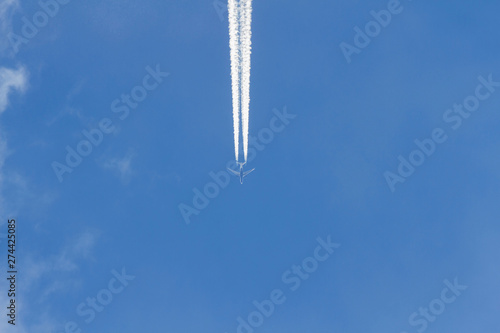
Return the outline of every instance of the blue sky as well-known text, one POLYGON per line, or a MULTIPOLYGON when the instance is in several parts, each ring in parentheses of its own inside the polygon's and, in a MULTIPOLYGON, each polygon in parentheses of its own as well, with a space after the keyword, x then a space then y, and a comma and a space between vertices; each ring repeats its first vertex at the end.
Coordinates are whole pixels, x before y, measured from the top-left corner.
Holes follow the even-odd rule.
MULTIPOLYGON (((7 218, 17 219, 18 291, 16 328, 8 324, 2 304, 0 332, 237 332, 241 333, 348 332, 497 332, 499 311, 500 163, 498 155, 500 112, 498 2, 490 1, 381 1, 253 1, 250 135, 257 138, 255 158, 247 164, 256 169, 241 186, 235 176, 221 187, 214 184, 210 172, 220 174, 234 157, 227 15, 217 1, 92 0, 63 3, 38 32, 13 51, 12 34, 23 36, 24 25, 43 10, 37 1, 0 0, 0 246, 6 254, 7 218), (398 7, 387 26, 372 34, 370 43, 347 59, 341 48, 342 42, 355 47, 355 26, 364 31, 374 12, 398 7), (96 132, 97 146, 59 180, 53 168, 54 162, 66 165, 67 146, 75 150, 85 137, 82 131, 96 132), (254 301, 267 305, 273 291, 282 292, 281 303, 254 328, 248 322, 259 317, 254 301), (409 162, 411 154, 424 159, 407 178, 398 173, 399 156, 409 162), (447 140, 433 145, 432 153, 419 152, 415 140, 426 143, 439 128, 447 140), (456 129, 454 104, 475 103, 456 129), (148 93, 140 103, 127 105, 120 98, 135 91, 148 93), (218 194, 194 204, 196 190, 203 193, 207 186, 218 194), (317 263, 304 280, 292 267, 317 263), (405 180, 390 185, 386 179, 387 171, 405 180), (292 291, 291 276, 301 279, 300 286, 292 291), (93 309, 87 298, 105 302, 93 309), (334 249, 321 246, 329 241, 337 245, 334 249)), ((0 282, 0 303, 8 304, 6 280, 0 282)))

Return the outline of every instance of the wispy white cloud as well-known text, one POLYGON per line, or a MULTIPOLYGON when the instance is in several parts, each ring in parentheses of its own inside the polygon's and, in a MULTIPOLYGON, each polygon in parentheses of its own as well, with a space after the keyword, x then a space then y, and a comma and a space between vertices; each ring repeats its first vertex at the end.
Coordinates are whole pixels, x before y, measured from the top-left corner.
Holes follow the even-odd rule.
POLYGON ((73 106, 74 99, 81 93, 84 88, 86 83, 86 79, 80 79, 74 83, 74 84, 69 90, 66 95, 66 100, 64 105, 57 115, 54 116, 49 120, 46 123, 47 126, 51 126, 62 118, 66 116, 71 116, 76 118, 83 123, 88 123, 89 119, 85 117, 79 108, 73 106))
POLYGON ((10 45, 7 36, 12 30, 11 21, 12 23, 12 16, 14 11, 19 8, 19 0, 0 0, 0 52, 3 53, 10 45))
MULTIPOLYGON (((53 294, 70 292, 82 287, 83 283, 80 274, 80 267, 84 261, 93 259, 92 253, 100 232, 94 230, 83 232, 69 241, 56 253, 50 256, 44 256, 37 253, 26 254, 23 265, 23 273, 20 277, 19 284, 23 286, 24 294, 16 300, 18 313, 30 314, 24 321, 20 322, 21 326, 16 323, 16 332, 54 332, 61 325, 51 311, 52 307, 50 301, 53 294)), ((11 325, 5 325, 4 321, 0 321, 0 332, 8 332, 12 329, 11 325)), ((0 304, 7 304, 8 300, 6 296, 1 293, 0 298, 0 304)))
POLYGON ((19 1, 17 0, 0 0, 0 17, 2 20, 0 24, 2 29, 7 27, 10 23, 11 11, 15 9, 19 6, 19 1))
MULTIPOLYGON (((78 262, 84 259, 89 259, 98 237, 99 233, 95 231, 85 231, 65 246, 60 252, 55 255, 50 256, 46 258, 42 258, 35 255, 28 256, 26 260, 27 264, 24 270, 24 285, 28 288, 37 283, 44 277, 50 277, 51 282, 62 282, 54 280, 54 277, 64 273, 78 271, 79 267, 78 262)), ((58 290, 59 289, 52 286, 48 289, 58 290)), ((47 293, 45 289, 43 293, 47 293)))
MULTIPOLYGON (((33 198, 34 194, 27 181, 24 177, 16 172, 6 171, 5 164, 7 157, 14 152, 8 148, 7 139, 8 137, 0 127, 0 226, 2 231, 7 218, 13 217, 20 202, 29 198, 33 198), (9 199, 5 198, 5 193, 9 193, 9 199)), ((29 275, 18 276, 24 281, 45 275, 49 272, 47 268, 73 270, 77 267, 75 261, 79 254, 87 256, 93 243, 85 232, 72 246, 65 249, 58 255, 46 260, 31 260, 31 266, 28 259, 23 266, 29 275), (48 263, 51 259, 53 262, 48 263)), ((21 94, 25 92, 28 86, 29 73, 23 65, 15 68, 0 67, 0 114, 9 108, 11 99, 14 94, 21 94)), ((20 0, 0 0, 0 56, 12 55, 7 53, 11 46, 8 37, 12 30, 12 16, 20 6, 20 0)), ((46 315, 39 318, 37 324, 29 329, 25 322, 16 320, 15 331, 21 333, 30 332, 51 332, 55 327, 46 315)), ((31 299, 25 296, 16 298, 16 309, 18 313, 26 313, 32 305, 31 299)), ((49 285, 41 294, 42 298, 61 289, 57 284, 57 279, 51 279, 53 285, 49 285)), ((0 332, 12 332, 14 327, 4 320, 0 320, 0 332)), ((0 293, 0 304, 7 304, 9 301, 6 294, 0 293)), ((0 244, 4 244, 5 235, 0 233, 0 244)), ((42 201, 51 201, 50 196, 44 195, 42 201)), ((2 282, 1 286, 4 291, 6 281, 2 282)))
MULTIPOLYGON (((1 160, 0 163, 0 202, 1 206, 0 215, 0 224, 5 223, 7 218, 12 218, 17 216, 18 212, 22 212, 25 218, 34 218, 34 220, 41 219, 50 204, 56 200, 58 194, 53 190, 45 189, 38 186, 32 182, 30 182, 28 178, 12 168, 1 168, 1 160)), ((0 144, 0 149, 1 159, 4 160, 13 152, 8 150, 3 139, 3 146, 6 148, 1 148, 2 144, 0 144)), ((38 223, 43 223, 37 221, 33 227, 37 227, 38 223)))
POLYGON ((0 70, 0 114, 8 107, 9 103, 9 97, 12 92, 15 91, 22 93, 26 90, 27 85, 28 81, 28 75, 27 70, 23 67, 16 69, 11 69, 3 67, 0 70))
MULTIPOLYGON (((0 114, 6 110, 9 105, 9 98, 13 92, 23 93, 26 90, 28 82, 28 71, 22 66, 15 69, 11 69, 4 67, 0 67, 0 114)), ((12 16, 14 12, 19 6, 19 0, 0 0, 0 55, 3 55, 8 45, 8 35, 11 31, 11 26, 12 16)), ((13 213, 10 206, 6 201, 3 195, 4 187, 5 183, 4 166, 7 156, 11 153, 8 148, 5 134, 0 130, 0 226, 6 223, 6 219, 13 213)), ((0 242, 7 236, 0 232, 0 242)))
MULTIPOLYGON (((14 70, 3 67, 0 67, 0 114, 5 111, 9 103, 9 97, 12 91, 24 92, 27 86, 28 78, 27 70, 23 67, 14 70)), ((0 132, 0 206, 1 210, 0 217, 0 226, 5 222, 6 215, 10 214, 9 208, 2 194, 4 187, 5 178, 4 171, 4 166, 7 156, 11 153, 8 148, 6 139, 4 134, 0 132)), ((0 14, 3 13, 1 8, 5 5, 0 4, 0 14)), ((0 234, 0 238, 2 238, 3 234, 0 234)))
MULTIPOLYGON (((26 90, 28 82, 28 71, 22 66, 15 69, 11 69, 4 67, 0 67, 0 113, 4 112, 7 108, 9 104, 9 98, 12 92, 22 93, 26 90)), ((18 8, 19 4, 19 0, 0 0, 0 51, 3 51, 5 40, 7 40, 7 35, 11 30, 11 18, 14 10, 18 8)), ((3 168, 5 160, 9 153, 5 137, 0 134, 0 188, 3 188, 2 184, 3 176, 3 168)), ((4 207, 3 199, 0 194, 0 207, 4 207)))
POLYGON ((111 158, 104 161, 103 166, 106 169, 112 170, 116 175, 120 177, 122 183, 128 183, 133 172, 131 166, 132 160, 135 156, 134 152, 130 150, 123 158, 111 158))

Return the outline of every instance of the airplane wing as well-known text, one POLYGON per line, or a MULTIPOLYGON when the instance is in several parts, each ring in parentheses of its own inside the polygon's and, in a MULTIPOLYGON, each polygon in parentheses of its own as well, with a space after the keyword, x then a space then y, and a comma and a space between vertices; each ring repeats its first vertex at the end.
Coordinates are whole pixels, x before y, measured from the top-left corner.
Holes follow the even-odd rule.
POLYGON ((248 174, 255 170, 255 168, 252 169, 247 171, 246 171, 243 173, 243 177, 247 176, 248 174))
POLYGON ((239 173, 231 169, 227 168, 229 172, 230 171, 233 175, 238 176, 239 176, 239 173))

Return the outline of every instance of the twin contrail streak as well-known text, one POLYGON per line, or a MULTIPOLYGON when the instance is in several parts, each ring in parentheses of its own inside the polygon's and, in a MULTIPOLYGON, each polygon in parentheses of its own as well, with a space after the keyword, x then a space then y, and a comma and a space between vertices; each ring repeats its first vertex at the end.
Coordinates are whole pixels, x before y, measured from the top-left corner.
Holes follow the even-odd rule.
POLYGON ((239 162, 239 150, 240 128, 241 127, 244 157, 245 163, 247 159, 249 126, 250 81, 251 49, 251 26, 252 0, 228 0, 229 22, 232 89, 233 111, 234 140, 235 146, 235 159, 239 162))

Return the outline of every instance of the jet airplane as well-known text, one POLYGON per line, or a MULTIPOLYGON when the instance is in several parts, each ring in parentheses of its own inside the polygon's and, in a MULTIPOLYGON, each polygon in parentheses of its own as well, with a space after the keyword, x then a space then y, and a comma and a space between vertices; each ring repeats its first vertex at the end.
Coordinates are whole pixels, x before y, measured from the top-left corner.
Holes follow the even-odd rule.
POLYGON ((240 183, 243 184, 243 178, 245 177, 253 171, 256 169, 254 168, 248 171, 244 171, 243 168, 246 163, 247 162, 237 162, 240 168, 239 172, 236 171, 229 168, 228 169, 232 174, 240 178, 240 183))

